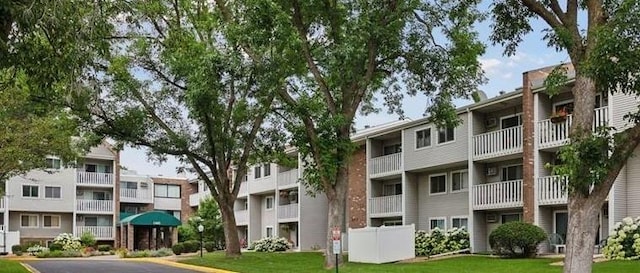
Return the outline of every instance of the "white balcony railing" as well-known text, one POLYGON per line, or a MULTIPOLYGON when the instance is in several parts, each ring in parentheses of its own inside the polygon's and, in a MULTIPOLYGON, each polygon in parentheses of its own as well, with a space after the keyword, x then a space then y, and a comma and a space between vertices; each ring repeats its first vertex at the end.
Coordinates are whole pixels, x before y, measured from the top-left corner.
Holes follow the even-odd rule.
POLYGON ((370 212, 371 216, 380 216, 400 214, 402 213, 402 195, 391 195, 389 196, 376 197, 370 198, 369 204, 370 202, 370 212))
POLYGON ((523 189, 522 184, 522 180, 514 180, 510 181, 506 181, 476 185, 473 188, 473 209, 495 209, 504 208, 519 207, 523 205, 522 192, 523 189))
POLYGON ((76 200, 76 205, 77 203, 76 210, 79 212, 113 212, 113 200, 76 200))
POLYGON ((111 226, 77 226, 75 230, 75 234, 76 236, 80 236, 85 232, 90 232, 94 235, 96 239, 113 239, 113 227, 111 226))
POLYGON ((112 173, 105 173, 91 172, 77 171, 77 181, 76 179, 78 185, 103 186, 113 186, 114 182, 114 177, 112 173))
POLYGON ((370 164, 370 174, 375 175, 396 172, 401 169, 401 163, 402 153, 395 153, 378 157, 372 158, 370 164))
POLYGON ((567 185, 568 179, 563 176, 545 176, 537 179, 538 200, 540 205, 546 205, 567 204, 567 185))
MULTIPOLYGON (((550 119, 547 119, 537 122, 538 139, 540 148, 546 148, 560 146, 567 144, 569 141, 569 135, 572 122, 572 115, 568 115, 564 121, 554 122, 550 119)), ((598 127, 606 125, 608 122, 608 108, 605 107, 594 109, 594 122, 593 126, 595 130, 598 127)))
POLYGON ((473 155, 474 159, 483 159, 512 154, 522 152, 522 145, 523 141, 522 126, 518 126, 485 133, 473 136, 473 155))
POLYGON ((285 186, 296 184, 298 181, 298 169, 293 169, 288 171, 282 172, 278 174, 278 186, 282 187, 285 186))
POLYGON ((238 224, 243 224, 248 223, 248 210, 238 210, 240 211, 235 211, 235 216, 237 225, 238 224))
POLYGON ((135 202, 148 203, 152 202, 152 197, 151 190, 149 189, 133 189, 121 188, 120 191, 120 201, 123 202, 135 202))
POLYGON ((283 219, 291 219, 298 218, 298 205, 296 202, 295 204, 281 205, 278 208, 278 219, 282 220, 283 219))

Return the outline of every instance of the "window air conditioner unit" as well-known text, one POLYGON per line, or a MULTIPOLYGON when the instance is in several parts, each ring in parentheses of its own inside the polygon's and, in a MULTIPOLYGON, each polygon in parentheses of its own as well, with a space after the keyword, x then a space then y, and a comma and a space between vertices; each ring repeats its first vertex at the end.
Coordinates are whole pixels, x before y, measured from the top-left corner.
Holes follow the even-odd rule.
POLYGON ((487 214, 486 215, 486 222, 489 223, 496 223, 498 219, 497 218, 497 214, 493 213, 489 213, 487 214))
POLYGON ((80 215, 79 214, 76 218, 77 221, 84 221, 84 216, 80 215))
POLYGON ((497 126, 497 119, 494 117, 490 117, 492 118, 487 118, 485 121, 485 127, 490 128, 492 128, 497 126))
POLYGON ((486 175, 489 176, 493 176, 497 175, 497 167, 487 167, 486 170, 486 175))

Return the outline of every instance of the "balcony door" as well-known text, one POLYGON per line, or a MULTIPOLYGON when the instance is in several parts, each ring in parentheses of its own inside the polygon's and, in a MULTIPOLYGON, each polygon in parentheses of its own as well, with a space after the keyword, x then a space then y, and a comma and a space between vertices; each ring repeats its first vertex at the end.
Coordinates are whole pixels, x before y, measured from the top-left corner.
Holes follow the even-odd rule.
POLYGON ((568 212, 564 211, 557 211, 555 212, 554 213, 554 233, 558 234, 563 240, 565 243, 566 241, 567 230, 568 224, 568 212))

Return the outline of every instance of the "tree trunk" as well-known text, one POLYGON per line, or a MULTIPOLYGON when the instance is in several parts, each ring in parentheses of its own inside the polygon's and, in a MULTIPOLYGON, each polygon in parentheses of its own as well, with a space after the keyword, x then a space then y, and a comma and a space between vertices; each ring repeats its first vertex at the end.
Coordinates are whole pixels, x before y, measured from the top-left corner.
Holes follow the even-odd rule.
POLYGON ((224 203, 220 201, 220 209, 223 222, 225 237, 226 250, 225 251, 227 257, 236 257, 241 255, 239 238, 238 236, 235 216, 234 212, 233 203, 229 204, 224 203))
MULTIPOLYGON (((346 232, 345 223, 346 200, 348 184, 348 179, 346 169, 347 163, 343 163, 344 165, 339 167, 336 179, 336 183, 331 190, 327 191, 326 195, 328 199, 328 214, 327 237, 325 253, 325 268, 334 268, 336 265, 336 257, 333 251, 333 242, 332 231, 334 227, 339 227, 342 233, 346 232)), ((338 264, 343 263, 342 255, 338 255, 338 264)))
POLYGON ((585 198, 578 194, 570 194, 569 199, 568 210, 569 216, 566 253, 565 258, 564 273, 578 273, 591 272, 595 241, 595 236, 598 229, 600 208, 602 204, 593 198, 585 198))

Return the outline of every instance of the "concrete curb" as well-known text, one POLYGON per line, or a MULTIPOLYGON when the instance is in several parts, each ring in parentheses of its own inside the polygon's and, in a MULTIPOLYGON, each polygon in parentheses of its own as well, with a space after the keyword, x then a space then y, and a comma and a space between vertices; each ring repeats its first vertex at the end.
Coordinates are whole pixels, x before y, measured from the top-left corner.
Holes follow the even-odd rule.
POLYGON ((31 266, 25 263, 21 262, 20 264, 26 269, 30 272, 33 273, 39 273, 41 272, 31 266))
POLYGON ((124 261, 141 262, 150 262, 163 265, 179 268, 191 270, 200 272, 211 273, 237 273, 237 272, 219 269, 207 267, 193 265, 181 263, 176 262, 165 259, 151 258, 129 258, 124 261))

